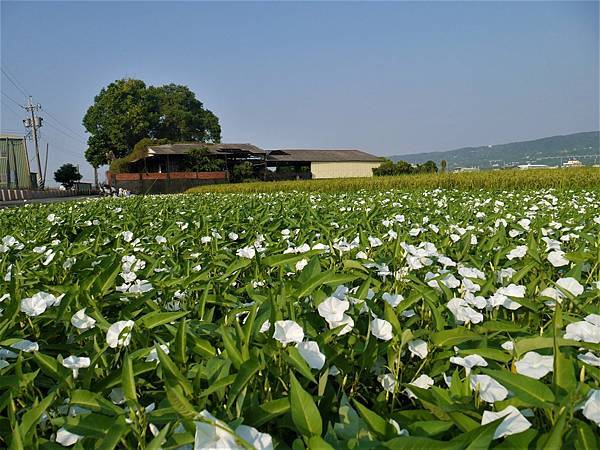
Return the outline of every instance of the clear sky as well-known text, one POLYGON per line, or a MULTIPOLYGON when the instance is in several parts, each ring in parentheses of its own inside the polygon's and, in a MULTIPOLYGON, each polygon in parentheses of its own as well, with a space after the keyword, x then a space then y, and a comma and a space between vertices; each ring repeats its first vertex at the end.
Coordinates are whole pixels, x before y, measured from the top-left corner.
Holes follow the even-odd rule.
MULTIPOLYGON (((120 77, 135 77, 155 86, 171 82, 188 85, 202 102, 220 118, 223 142, 251 142, 263 148, 357 148, 382 156, 506 142, 599 129, 599 2, 553 2, 251 3, 179 3, 1 2, 1 65, 20 86, 45 108, 42 144, 50 143, 49 174, 64 162, 78 162, 87 181, 93 173, 82 157, 87 137, 80 121, 100 89, 120 77)), ((25 96, 2 74, 1 131, 22 132, 23 111, 12 100, 24 104, 25 96)))

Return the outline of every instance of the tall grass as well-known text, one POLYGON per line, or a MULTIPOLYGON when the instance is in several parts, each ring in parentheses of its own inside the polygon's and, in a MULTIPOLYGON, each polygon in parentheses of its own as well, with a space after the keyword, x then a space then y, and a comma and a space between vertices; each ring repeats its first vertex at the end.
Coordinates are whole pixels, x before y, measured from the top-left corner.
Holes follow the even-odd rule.
POLYGON ((581 168, 488 171, 465 173, 405 175, 390 177, 356 178, 307 180, 267 182, 255 182, 236 184, 207 185, 189 189, 190 193, 200 192, 247 193, 289 191, 326 192, 354 191, 363 189, 372 190, 385 190, 395 188, 424 189, 433 189, 437 188, 467 190, 478 189, 498 190, 507 189, 566 188, 600 188, 600 168, 585 167, 581 168))

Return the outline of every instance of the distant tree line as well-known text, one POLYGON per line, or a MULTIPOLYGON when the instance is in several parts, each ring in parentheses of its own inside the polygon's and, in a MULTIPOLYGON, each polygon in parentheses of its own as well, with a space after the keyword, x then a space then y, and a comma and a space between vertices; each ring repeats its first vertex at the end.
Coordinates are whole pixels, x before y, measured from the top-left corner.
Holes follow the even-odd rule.
POLYGON ((402 160, 400 160, 395 163, 387 158, 379 167, 373 169, 374 176, 389 176, 410 174, 429 173, 437 173, 438 169, 436 163, 430 160, 422 164, 416 164, 414 165, 402 160))

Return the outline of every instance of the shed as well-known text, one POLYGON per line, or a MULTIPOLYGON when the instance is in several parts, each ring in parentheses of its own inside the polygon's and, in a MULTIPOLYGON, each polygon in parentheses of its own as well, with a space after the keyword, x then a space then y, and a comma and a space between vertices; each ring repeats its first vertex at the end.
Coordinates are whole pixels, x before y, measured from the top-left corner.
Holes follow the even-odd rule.
POLYGON ((25 140, 24 136, 1 134, 0 137, 0 188, 25 189, 29 189, 32 187, 30 169, 25 140))
POLYGON ((291 166, 299 167, 304 166, 310 166, 310 171, 313 179, 334 178, 363 177, 373 177, 373 169, 378 167, 381 163, 381 158, 359 150, 351 149, 277 149, 269 152, 267 159, 267 163, 270 167, 291 166))

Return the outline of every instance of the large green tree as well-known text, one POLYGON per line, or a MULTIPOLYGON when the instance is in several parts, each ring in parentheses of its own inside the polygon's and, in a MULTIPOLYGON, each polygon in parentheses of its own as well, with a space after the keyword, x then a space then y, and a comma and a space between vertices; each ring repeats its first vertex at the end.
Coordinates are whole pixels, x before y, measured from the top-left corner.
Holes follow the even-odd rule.
POLYGON ((82 176, 79 172, 78 168, 72 164, 66 163, 61 166, 58 170, 54 172, 54 177, 55 181, 63 185, 67 189, 72 188, 75 184, 77 182, 81 180, 82 176))
POLYGON ((109 163, 112 158, 120 158, 129 154, 140 140, 145 138, 181 141, 220 142, 220 127, 218 118, 209 110, 204 109, 203 105, 186 86, 171 84, 159 87, 147 86, 142 80, 128 79, 117 80, 101 90, 83 118, 83 124, 90 135, 85 157, 94 167, 109 163))

